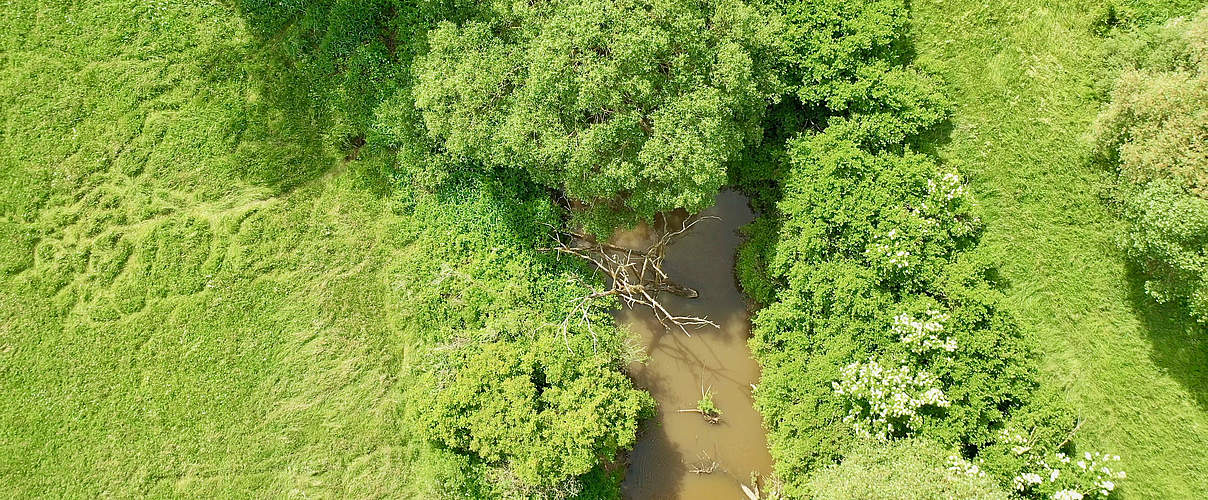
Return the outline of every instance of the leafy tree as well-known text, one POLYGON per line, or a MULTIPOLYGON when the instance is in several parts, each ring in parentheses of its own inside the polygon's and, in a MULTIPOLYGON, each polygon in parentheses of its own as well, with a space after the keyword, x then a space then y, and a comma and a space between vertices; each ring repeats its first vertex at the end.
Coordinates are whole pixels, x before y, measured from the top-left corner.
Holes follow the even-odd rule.
POLYGON ((1158 301, 1183 304, 1199 322, 1208 322, 1208 8, 1190 20, 1178 19, 1158 28, 1145 31, 1131 41, 1127 69, 1118 77, 1109 103, 1100 114, 1094 128, 1097 157, 1119 173, 1114 195, 1121 215, 1128 225, 1120 243, 1127 254, 1146 274, 1145 292, 1158 301))
POLYGON ((726 168, 747 146, 760 141, 763 110, 782 93, 774 55, 777 21, 758 7, 734 0, 712 2, 567 0, 518 3, 500 0, 482 4, 479 14, 461 23, 445 22, 429 34, 430 51, 418 61, 417 104, 429 133, 448 154, 486 166, 521 169, 539 184, 561 190, 582 204, 582 220, 595 232, 609 232, 616 226, 650 218, 657 212, 682 207, 695 212, 710 206, 719 187, 727 181, 726 168))

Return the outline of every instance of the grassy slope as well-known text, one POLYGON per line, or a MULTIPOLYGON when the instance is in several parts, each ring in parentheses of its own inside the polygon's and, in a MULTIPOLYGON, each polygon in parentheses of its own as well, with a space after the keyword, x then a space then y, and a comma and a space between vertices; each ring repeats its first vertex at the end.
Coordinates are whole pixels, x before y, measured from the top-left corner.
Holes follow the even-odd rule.
POLYGON ((366 188, 357 162, 347 165, 316 143, 318 118, 277 91, 286 76, 268 71, 239 18, 220 2, 201 0, 174 4, 128 0, 57 2, 23 1, 6 3, 0 21, 0 222, 0 496, 197 495, 397 495, 413 479, 412 454, 398 426, 400 343, 392 334, 389 304, 399 254, 411 251, 393 239, 398 220, 389 200, 366 188))
MULTIPOLYGON (((1098 198, 1099 173, 1085 162, 1089 148, 1083 137, 1098 108, 1094 65, 1101 59, 1100 42, 1089 29, 1100 2, 922 0, 913 4, 919 60, 941 72, 952 84, 957 110, 952 140, 940 150, 947 160, 961 162, 986 210, 988 233, 982 245, 1002 263, 1002 272, 1011 281, 1010 301, 1024 325, 1035 330, 1043 342, 1047 378, 1065 388, 1085 419, 1078 438, 1086 450, 1098 449, 1122 455, 1130 478, 1123 495, 1129 498, 1202 498, 1208 495, 1208 366, 1208 349, 1202 332, 1189 331, 1176 312, 1156 306, 1142 297, 1137 280, 1112 245, 1119 226, 1098 198)), ((1195 5, 1170 5, 1170 12, 1189 12, 1195 5)))

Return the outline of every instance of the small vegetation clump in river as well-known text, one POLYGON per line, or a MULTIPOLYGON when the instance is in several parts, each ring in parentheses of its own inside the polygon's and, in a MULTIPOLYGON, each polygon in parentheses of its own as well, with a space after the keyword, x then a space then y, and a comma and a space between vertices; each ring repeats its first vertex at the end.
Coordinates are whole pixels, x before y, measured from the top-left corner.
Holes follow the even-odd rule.
POLYGON ((718 421, 722 413, 716 406, 713 400, 713 395, 711 389, 707 389, 702 392, 702 397, 698 402, 696 408, 706 419, 712 419, 712 421, 718 421))

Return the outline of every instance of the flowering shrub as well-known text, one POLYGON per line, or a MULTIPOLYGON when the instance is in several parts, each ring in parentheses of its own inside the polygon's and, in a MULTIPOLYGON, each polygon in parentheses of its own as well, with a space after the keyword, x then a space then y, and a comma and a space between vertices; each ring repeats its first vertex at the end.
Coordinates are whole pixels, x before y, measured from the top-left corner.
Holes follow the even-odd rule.
POLYGON ((1092 499, 1109 497, 1117 486, 1116 482, 1127 477, 1124 471, 1112 468, 1109 464, 1120 461, 1120 456, 1088 452, 1072 457, 1060 451, 1044 451, 1045 447, 1022 433, 1004 428, 1000 430, 998 444, 1009 447, 1010 453, 1021 460, 1019 471, 1011 480, 1011 486, 1016 495, 1024 498, 1065 499, 1092 499))
POLYGON ((883 235, 870 240, 865 250, 865 257, 886 276, 905 281, 925 279, 929 270, 926 265, 945 260, 960 243, 974 236, 980 226, 980 220, 972 214, 974 202, 958 173, 929 165, 929 169, 903 188, 907 194, 896 209, 885 210, 882 216, 884 220, 876 224, 877 229, 888 228, 877 233, 883 235))
POLYGON ((947 469, 951 474, 972 477, 986 477, 985 471, 981 468, 980 464, 985 462, 981 458, 977 459, 977 464, 956 454, 952 454, 947 459, 948 467, 947 469))
POLYGON ((820 469, 810 478, 807 498, 819 499, 900 500, 925 500, 948 499, 973 500, 1004 500, 1009 498, 1007 491, 973 463, 962 464, 958 469, 951 465, 955 456, 950 448, 925 438, 909 438, 887 442, 867 441, 855 447, 843 457, 842 463, 820 469))
POLYGON ((1058 499, 1092 499, 1109 497, 1116 487, 1115 481, 1124 479, 1127 475, 1121 470, 1114 470, 1105 464, 1121 460, 1118 455, 1103 455, 1097 452, 1093 453, 1086 452, 1077 461, 1059 451, 1050 458, 1040 458, 1034 461, 1031 470, 1015 477, 1013 482, 1016 490, 1026 496, 1058 499))
POLYGON ((900 314, 894 318, 893 331, 898 334, 902 343, 909 345, 911 350, 917 354, 922 354, 937 350, 952 352, 957 348, 956 342, 950 335, 941 339, 939 334, 943 332, 945 324, 949 320, 949 315, 929 308, 925 318, 917 319, 906 313, 900 314))
POLYGON ((920 423, 919 409, 925 406, 946 407, 950 405, 934 376, 925 371, 915 371, 905 364, 889 370, 876 361, 871 359, 866 363, 853 363, 842 369, 842 378, 832 384, 835 393, 846 398, 852 406, 844 420, 853 425, 857 435, 885 440, 896 437, 908 436, 920 423))
MULTIPOLYGON (((833 390, 851 406, 844 421, 852 424, 857 435, 885 440, 911 435, 921 424, 922 418, 917 411, 926 406, 945 408, 951 405, 940 386, 940 380, 920 365, 924 363, 923 358, 909 359, 893 369, 885 368, 871 357, 866 363, 856 362, 843 367, 840 380, 833 383, 833 390)), ((911 351, 918 355, 927 355, 934 351, 953 352, 957 349, 956 341, 949 336, 942 340, 937 335, 943 331, 948 315, 928 308, 923 319, 917 320, 908 313, 899 314, 894 319, 892 330, 911 351)))

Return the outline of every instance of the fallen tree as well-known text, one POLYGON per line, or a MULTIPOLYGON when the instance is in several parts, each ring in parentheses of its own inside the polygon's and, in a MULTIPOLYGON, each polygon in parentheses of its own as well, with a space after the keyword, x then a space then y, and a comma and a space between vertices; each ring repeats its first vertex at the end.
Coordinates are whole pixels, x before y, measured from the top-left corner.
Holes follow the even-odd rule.
POLYGON ((690 216, 679 222, 678 229, 670 230, 667 216, 659 216, 659 224, 651 243, 644 249, 631 248, 606 242, 581 232, 555 229, 553 236, 555 245, 546 250, 574 256, 590 263, 608 278, 609 288, 594 291, 576 299, 575 304, 561 325, 564 334, 575 319, 586 322, 590 330, 589 305, 595 300, 607 297, 617 297, 625 308, 648 307, 660 323, 668 329, 678 329, 690 337, 689 327, 695 329, 706 326, 719 328, 718 324, 704 317, 676 315, 670 312, 659 299, 661 294, 666 293, 688 298, 696 298, 699 294, 696 290, 676 284, 663 269, 666 251, 670 244, 703 220, 719 218, 712 216, 701 217, 690 216))

